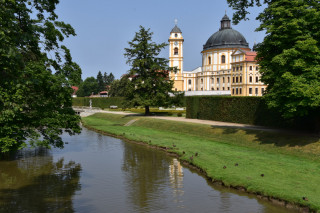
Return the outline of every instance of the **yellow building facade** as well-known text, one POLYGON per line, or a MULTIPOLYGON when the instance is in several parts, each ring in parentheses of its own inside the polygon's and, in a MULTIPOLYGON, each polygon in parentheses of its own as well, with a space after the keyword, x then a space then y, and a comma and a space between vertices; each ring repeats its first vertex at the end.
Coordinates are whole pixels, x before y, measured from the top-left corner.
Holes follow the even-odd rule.
POLYGON ((237 31, 231 28, 231 21, 226 14, 220 22, 220 29, 209 38, 203 47, 202 56, 202 65, 194 70, 190 71, 183 70, 183 44, 184 40, 182 36, 182 32, 177 25, 171 31, 169 39, 169 66, 178 68, 178 72, 170 72, 170 78, 175 81, 174 88, 178 91, 185 91, 185 95, 232 95, 239 96, 262 95, 266 87, 260 80, 260 75, 258 65, 255 58, 251 56, 257 54, 250 49, 243 35, 237 31), (250 70, 250 66, 254 70, 250 70), (257 77, 258 81, 256 82, 257 77))

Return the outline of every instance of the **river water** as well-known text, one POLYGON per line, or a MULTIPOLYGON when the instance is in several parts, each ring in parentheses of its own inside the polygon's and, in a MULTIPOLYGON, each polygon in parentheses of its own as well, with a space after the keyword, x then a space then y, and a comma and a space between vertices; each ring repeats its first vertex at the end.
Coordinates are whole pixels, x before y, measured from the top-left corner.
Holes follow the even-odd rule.
POLYGON ((80 135, 74 136, 63 135, 64 141, 68 142, 63 149, 55 149, 49 150, 43 149, 25 150, 10 158, 0 160, 0 212, 90 212, 190 212, 217 212, 221 213, 230 212, 260 212, 264 213, 287 212, 294 212, 289 210, 255 198, 255 196, 212 184, 196 172, 182 166, 176 158, 167 155, 161 151, 130 143, 114 138, 102 135, 84 128, 80 135))

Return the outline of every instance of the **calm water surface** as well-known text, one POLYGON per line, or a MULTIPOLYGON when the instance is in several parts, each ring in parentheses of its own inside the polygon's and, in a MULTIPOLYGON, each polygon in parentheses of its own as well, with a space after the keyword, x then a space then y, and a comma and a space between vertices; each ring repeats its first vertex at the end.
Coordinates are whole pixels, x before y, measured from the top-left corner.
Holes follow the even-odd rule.
POLYGON ((10 159, 0 160, 0 212, 98 212, 217 212, 221 213, 230 212, 261 212, 265 213, 284 212, 293 212, 288 210, 257 199, 253 196, 233 190, 211 184, 203 177, 187 168, 183 167, 175 158, 167 156, 164 152, 125 142, 84 129, 80 135, 71 137, 64 135, 64 140, 68 142, 63 150, 57 149, 49 150, 41 149, 24 151, 10 159))

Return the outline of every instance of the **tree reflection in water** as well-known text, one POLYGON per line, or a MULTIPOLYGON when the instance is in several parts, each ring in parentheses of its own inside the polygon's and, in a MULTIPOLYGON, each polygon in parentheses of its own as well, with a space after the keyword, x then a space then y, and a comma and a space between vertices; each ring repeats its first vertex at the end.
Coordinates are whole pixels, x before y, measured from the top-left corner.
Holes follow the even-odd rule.
POLYGON ((17 160, 0 160, 0 212, 74 212, 73 208, 72 197, 76 194, 74 193, 82 188, 79 183, 80 177, 81 165, 72 161, 65 163, 63 157, 56 162, 53 162, 53 158, 48 152, 43 149, 24 151, 19 154, 17 160))
POLYGON ((160 209, 166 204, 161 202, 165 202, 165 199, 157 199, 158 202, 152 202, 155 200, 155 196, 158 197, 165 197, 165 188, 163 185, 164 182, 168 182, 169 172, 168 168, 170 163, 170 158, 163 157, 163 153, 156 150, 149 149, 145 147, 137 146, 134 144, 124 143, 124 157, 122 169, 125 173, 125 180, 126 190, 128 194, 129 199, 136 208, 141 210, 144 209, 146 210, 151 209, 153 210, 160 209))

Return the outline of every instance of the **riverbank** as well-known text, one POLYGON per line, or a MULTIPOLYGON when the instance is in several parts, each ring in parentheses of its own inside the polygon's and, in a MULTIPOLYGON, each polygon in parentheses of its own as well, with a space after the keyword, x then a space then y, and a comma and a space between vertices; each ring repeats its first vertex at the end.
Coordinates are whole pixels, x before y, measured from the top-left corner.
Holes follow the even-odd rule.
POLYGON ((210 125, 205 125, 164 120, 127 115, 103 114, 97 114, 83 118, 84 125, 102 131, 131 140, 136 141, 163 148, 167 151, 179 155, 181 160, 187 162, 205 172, 208 177, 215 181, 222 181, 224 185, 242 189, 248 192, 267 197, 285 200, 282 204, 292 208, 296 205, 307 206, 312 210, 320 211, 320 188, 319 184, 320 162, 320 141, 317 137, 301 135, 292 135, 288 133, 267 132, 260 130, 214 127, 210 125))

